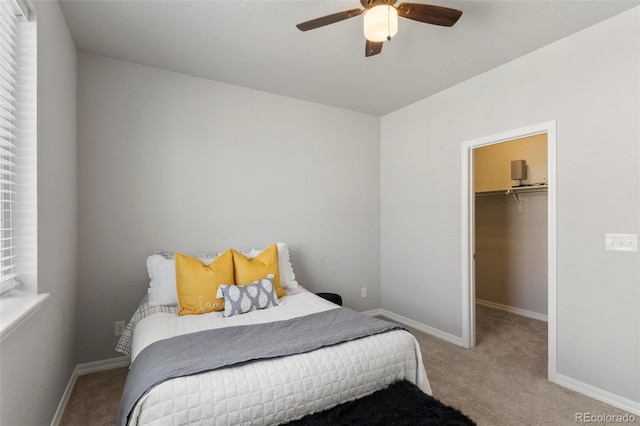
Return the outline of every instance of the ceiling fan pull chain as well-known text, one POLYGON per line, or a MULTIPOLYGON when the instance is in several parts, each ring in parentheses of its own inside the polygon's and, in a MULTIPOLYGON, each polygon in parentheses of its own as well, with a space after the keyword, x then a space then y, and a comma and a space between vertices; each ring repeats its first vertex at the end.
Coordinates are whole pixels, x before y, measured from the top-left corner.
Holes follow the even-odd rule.
POLYGON ((390 31, 390 9, 387 9, 387 22, 388 26, 387 35, 387 41, 389 41, 391 40, 390 31))

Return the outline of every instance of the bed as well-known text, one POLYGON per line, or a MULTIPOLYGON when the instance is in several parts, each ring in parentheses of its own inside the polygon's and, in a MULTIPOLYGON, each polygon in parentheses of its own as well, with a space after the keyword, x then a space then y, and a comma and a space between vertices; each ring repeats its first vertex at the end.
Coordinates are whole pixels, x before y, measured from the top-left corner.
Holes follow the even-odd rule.
MULTIPOLYGON (((121 424, 136 425, 198 424, 267 425, 285 423, 345 402, 361 398, 400 380, 407 380, 426 393, 431 394, 418 343, 409 332, 394 326, 367 336, 355 338, 288 355, 244 360, 212 370, 205 369, 194 374, 170 378, 152 386, 134 401, 133 408, 122 416, 121 424)), ((246 336, 246 331, 283 324, 293 326, 319 318, 348 314, 358 319, 364 315, 351 312, 319 297, 296 284, 286 286, 287 295, 278 299, 278 306, 225 318, 221 312, 212 312, 201 315, 178 316, 176 306, 151 306, 147 295, 141 302, 116 349, 131 356, 132 370, 154 347, 163 344, 167 347, 176 341, 205 333, 231 332, 214 344, 220 349, 232 344, 242 344, 242 337, 235 339, 236 335, 246 336)), ((341 331, 325 325, 325 334, 334 335, 341 331)), ((162 364, 156 360, 153 364, 162 364)))

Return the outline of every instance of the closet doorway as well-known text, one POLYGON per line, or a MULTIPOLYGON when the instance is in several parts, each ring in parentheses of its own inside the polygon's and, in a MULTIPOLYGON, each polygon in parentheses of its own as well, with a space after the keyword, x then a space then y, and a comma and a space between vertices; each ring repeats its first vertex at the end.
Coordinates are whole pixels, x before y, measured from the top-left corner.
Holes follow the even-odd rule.
POLYGON ((556 372, 556 233, 555 148, 556 144, 555 121, 536 125, 466 142, 462 147, 462 206, 462 271, 463 341, 466 347, 473 348, 476 343, 476 303, 518 314, 548 321, 548 379, 555 382, 556 372))

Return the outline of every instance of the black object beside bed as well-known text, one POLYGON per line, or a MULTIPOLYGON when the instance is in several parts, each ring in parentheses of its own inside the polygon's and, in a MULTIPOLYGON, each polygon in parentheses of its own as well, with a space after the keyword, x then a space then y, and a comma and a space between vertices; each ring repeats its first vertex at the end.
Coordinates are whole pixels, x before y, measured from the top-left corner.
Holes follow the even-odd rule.
POLYGON ((342 306, 342 299, 340 295, 335 293, 319 292, 321 293, 314 293, 318 296, 333 303, 337 305, 342 306))
POLYGON ((360 426, 381 425, 432 426, 440 425, 455 426, 475 426, 474 422, 456 409, 445 405, 436 399, 424 393, 414 385, 407 381, 399 381, 366 397, 338 405, 330 409, 306 416, 297 420, 285 424, 289 426, 320 426, 347 425, 360 426))

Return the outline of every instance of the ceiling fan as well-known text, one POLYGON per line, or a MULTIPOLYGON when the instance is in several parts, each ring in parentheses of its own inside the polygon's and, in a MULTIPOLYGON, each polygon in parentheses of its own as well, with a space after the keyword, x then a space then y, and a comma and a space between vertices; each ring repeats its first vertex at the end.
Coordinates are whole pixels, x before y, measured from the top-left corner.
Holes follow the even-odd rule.
POLYGON ((364 13, 364 31, 366 40, 365 53, 366 58, 381 53, 383 42, 392 38, 398 31, 398 16, 425 23, 449 27, 453 26, 462 15, 462 11, 440 6, 412 3, 402 3, 398 6, 393 6, 398 0, 359 0, 364 9, 356 9, 348 10, 317 18, 298 24, 297 28, 302 31, 306 31, 338 22, 364 13))

